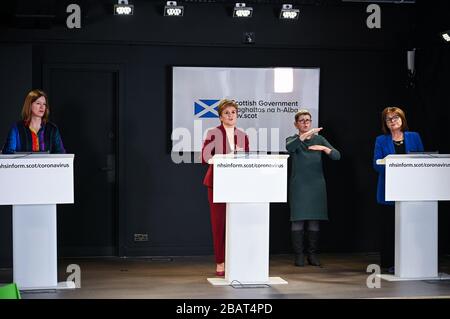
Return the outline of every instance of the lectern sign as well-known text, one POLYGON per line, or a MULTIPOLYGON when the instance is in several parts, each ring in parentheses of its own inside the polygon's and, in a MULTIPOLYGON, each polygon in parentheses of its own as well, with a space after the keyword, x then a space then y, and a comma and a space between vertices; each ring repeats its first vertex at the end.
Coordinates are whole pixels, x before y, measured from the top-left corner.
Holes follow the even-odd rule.
POLYGON ((445 200, 450 200, 450 154, 404 154, 402 155, 389 155, 378 165, 385 164, 385 178, 386 200, 395 202, 395 276, 389 275, 381 275, 387 280, 428 280, 443 279, 443 275, 438 273, 438 201, 445 200))
POLYGON ((287 163, 288 155, 229 154, 231 155, 213 155, 214 172, 213 201, 217 203, 226 203, 226 209, 225 278, 222 283, 214 279, 207 279, 214 284, 230 284, 236 282, 243 284, 263 284, 288 283, 277 277, 269 278, 269 241, 270 219, 270 202, 287 202, 287 163))
POLYGON ((391 155, 386 158, 386 200, 391 201, 429 201, 450 200, 450 155, 428 154, 418 154, 416 155, 408 154, 406 155, 391 155))
POLYGON ((214 155, 214 202, 258 203, 259 202, 287 202, 287 155, 214 155))
POLYGON ((0 155, 0 205, 55 204, 74 203, 73 190, 73 166, 74 154, 31 154, 29 155, 0 155))
POLYGON ((68 204, 74 202, 73 189, 73 168, 74 154, 15 154, 13 155, 0 155, 0 205, 12 205, 13 247, 13 280, 21 290, 71 289, 76 287, 72 281, 57 282, 57 204, 68 204))

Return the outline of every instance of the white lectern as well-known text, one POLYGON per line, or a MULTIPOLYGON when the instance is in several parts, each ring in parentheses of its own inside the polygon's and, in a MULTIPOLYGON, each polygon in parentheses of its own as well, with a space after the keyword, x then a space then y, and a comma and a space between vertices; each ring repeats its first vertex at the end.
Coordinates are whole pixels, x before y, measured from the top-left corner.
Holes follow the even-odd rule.
POLYGON ((395 276, 389 275, 381 275, 384 280, 419 280, 450 279, 447 275, 438 273, 438 201, 445 200, 450 200, 450 155, 436 154, 407 154, 405 155, 390 155, 377 163, 386 165, 385 195, 387 201, 395 201, 395 276))
POLYGON ((213 197, 214 202, 227 203, 226 226, 225 279, 215 278, 209 278, 208 281, 215 285, 250 284, 286 284, 287 282, 278 277, 269 277, 269 212, 270 202, 287 202, 287 161, 288 155, 261 155, 238 154, 234 155, 217 155, 213 156, 214 174, 213 197))
POLYGON ((73 154, 16 154, 14 155, 0 155, 0 205, 13 205, 13 277, 20 290, 53 289, 60 289, 75 288, 73 281, 57 283, 57 237, 56 204, 68 204, 74 202, 73 179, 73 154))

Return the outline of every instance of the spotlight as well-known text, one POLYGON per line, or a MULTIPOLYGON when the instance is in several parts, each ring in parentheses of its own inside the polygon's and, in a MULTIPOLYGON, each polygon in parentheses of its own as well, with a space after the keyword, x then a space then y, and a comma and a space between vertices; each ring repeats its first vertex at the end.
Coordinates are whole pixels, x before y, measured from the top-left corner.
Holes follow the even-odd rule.
POLYGON ((118 0, 118 4, 115 4, 114 7, 114 15, 133 15, 134 11, 134 6, 129 4, 128 5, 128 0, 118 0))
POLYGON ((246 7, 246 4, 244 3, 236 3, 234 8, 233 11, 233 17, 238 18, 248 18, 252 17, 253 9, 252 7, 246 7))
POLYGON ((450 30, 446 31, 441 33, 441 37, 447 42, 450 42, 450 30))
POLYGON ((178 6, 176 1, 167 1, 166 5, 164 8, 164 16, 183 16, 184 12, 184 7, 182 6, 178 6))
POLYGON ((280 19, 289 20, 295 20, 299 18, 299 9, 293 9, 293 8, 292 4, 283 4, 280 13, 279 17, 280 19))

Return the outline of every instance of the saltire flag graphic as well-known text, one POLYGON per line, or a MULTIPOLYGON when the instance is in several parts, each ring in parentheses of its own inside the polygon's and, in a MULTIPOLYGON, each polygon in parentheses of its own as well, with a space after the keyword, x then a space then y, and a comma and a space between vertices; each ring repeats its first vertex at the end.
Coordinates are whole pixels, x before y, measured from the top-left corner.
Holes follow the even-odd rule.
POLYGON ((217 118, 219 117, 218 112, 218 104, 220 100, 218 99, 199 99, 198 101, 194 102, 194 115, 197 115, 198 118, 217 118))

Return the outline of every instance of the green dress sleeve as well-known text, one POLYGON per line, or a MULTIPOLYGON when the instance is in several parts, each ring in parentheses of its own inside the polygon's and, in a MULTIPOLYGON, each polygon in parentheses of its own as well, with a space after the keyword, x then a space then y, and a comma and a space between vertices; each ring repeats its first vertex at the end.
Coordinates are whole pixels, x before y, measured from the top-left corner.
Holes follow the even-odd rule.
POLYGON ((321 141, 321 145, 325 146, 331 149, 331 151, 329 155, 328 155, 330 159, 334 160, 338 160, 342 157, 341 156, 340 152, 336 149, 327 141, 325 137, 321 136, 320 136, 322 140, 321 141))
POLYGON ((292 153, 299 149, 302 143, 300 140, 298 135, 294 135, 286 138, 286 150, 290 153, 292 153))

